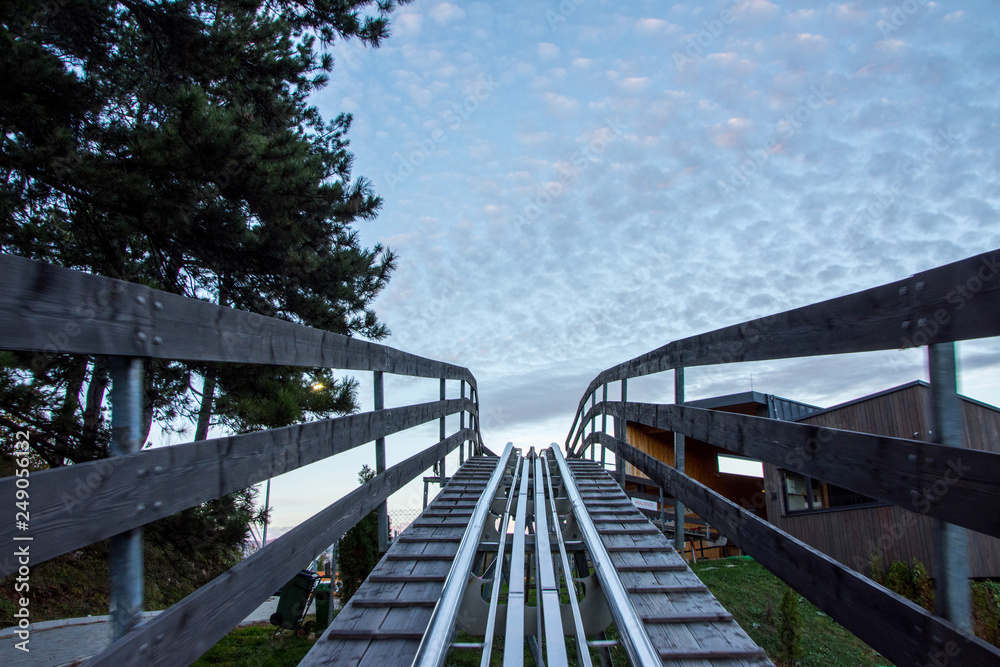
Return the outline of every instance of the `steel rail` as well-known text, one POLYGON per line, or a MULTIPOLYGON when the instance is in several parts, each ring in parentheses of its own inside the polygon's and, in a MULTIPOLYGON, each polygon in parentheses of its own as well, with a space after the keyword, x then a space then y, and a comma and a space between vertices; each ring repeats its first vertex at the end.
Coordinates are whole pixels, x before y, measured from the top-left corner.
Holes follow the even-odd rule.
MULTIPOLYGON (((549 491, 549 504, 554 523, 560 557, 560 566, 566 583, 573 619, 577 653, 577 664, 581 667, 592 667, 590 653, 587 649, 587 641, 577 598, 577 593, 566 549, 553 489, 551 471, 546 478, 549 491)), ((542 455, 546 462, 546 468, 548 468, 548 458, 544 451, 542 455)), ((553 443, 551 448, 555 449, 559 446, 553 443)))
POLYGON ((552 447, 553 455, 559 468, 565 489, 588 550, 623 645, 633 665, 661 665, 662 661, 657 650, 653 645, 635 608, 588 513, 562 452, 558 447, 552 447))
POLYGON ((513 443, 508 443, 504 449, 483 493, 476 504, 439 598, 413 661, 412 665, 424 667, 439 667, 444 664, 456 626, 456 619, 472 568, 492 501, 503 478, 507 463, 513 451, 513 443))
POLYGON ((494 569, 494 578, 487 623, 483 644, 481 667, 490 667, 493 640, 495 632, 496 618, 499 606, 499 598, 502 581, 503 564, 506 548, 507 528, 510 518, 510 514, 523 465, 523 457, 518 455, 514 468, 514 472, 504 512, 499 528, 499 535, 497 553, 494 569))
POLYGON ((508 583, 507 610, 503 661, 504 667, 523 665, 524 633, 524 608, 526 600, 525 583, 525 536, 527 517, 529 465, 525 462, 524 473, 521 477, 516 508, 510 571, 508 583))
POLYGON ((568 664, 562 625, 558 585, 555 575, 549 537, 545 498, 545 467, 541 455, 534 459, 534 498, 536 579, 538 612, 543 623, 544 636, 546 640, 546 662, 552 665, 564 665, 568 664))

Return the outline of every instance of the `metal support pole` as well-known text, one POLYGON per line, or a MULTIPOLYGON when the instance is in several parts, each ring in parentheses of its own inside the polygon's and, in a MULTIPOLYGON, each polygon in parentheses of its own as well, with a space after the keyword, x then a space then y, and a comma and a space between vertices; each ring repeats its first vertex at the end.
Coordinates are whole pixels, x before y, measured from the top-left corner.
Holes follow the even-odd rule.
MULTIPOLYGON (((602 400, 605 405, 605 410, 602 414, 602 432, 607 434, 607 413, 608 387, 607 383, 603 383, 602 400)), ((606 448, 602 441, 601 448, 601 457, 600 459, 602 468, 604 467, 606 455, 606 448)))
MULTIPOLYGON (((972 633, 970 573, 966 528, 935 520, 935 589, 938 615, 942 616, 964 631, 972 633)), ((957 448, 965 448, 964 419, 963 408, 957 392, 957 372, 954 343, 930 344, 928 353, 931 394, 931 424, 934 442, 957 448)))
MULTIPOLYGON (((266 512, 269 507, 269 498, 271 482, 271 479, 269 478, 266 483, 265 501, 264 506, 266 512)), ((266 516, 262 534, 262 540, 261 547, 266 546, 267 542, 266 538, 267 536, 267 530, 269 522, 269 517, 266 516)))
MULTIPOLYGON (((684 548, 685 520, 685 507, 679 498, 675 498, 674 510, 675 514, 675 527, 673 543, 676 551, 683 553, 684 548)), ((675 469, 683 474, 685 470, 685 439, 683 435, 675 432, 674 436, 675 456, 675 469)), ((684 405, 684 368, 675 368, 675 404, 684 405)))
MULTIPOLYGON (((113 636, 115 640, 125 635, 138 624, 143 606, 143 569, 142 528, 138 527, 112 537, 110 541, 110 589, 109 604, 113 636)), ((143 406, 143 361, 137 358, 113 357, 110 366, 111 377, 112 437, 110 444, 110 456, 115 457, 139 451, 141 447, 140 437, 143 406)), ((144 508, 139 504, 138 512, 144 508)))
MULTIPOLYGON (((460 445, 459 456, 459 462, 460 466, 464 464, 465 460, 465 440, 463 440, 460 445)), ((464 431, 465 427, 465 412, 464 410, 460 412, 460 430, 464 431)), ((460 398, 465 399, 465 381, 460 379, 460 398)))
POLYGON ((660 528, 662 532, 665 527, 665 517, 664 494, 663 489, 661 486, 659 489, 659 510, 660 528))
MULTIPOLYGON (((440 481, 440 486, 443 487, 445 483, 446 474, 445 465, 445 457, 441 457, 438 468, 440 481)), ((439 434, 439 441, 442 441, 446 439, 446 418, 442 416, 440 419, 439 434)), ((446 381, 443 377, 440 381, 440 400, 442 401, 446 400, 446 381)))
POLYGON ((339 546, 339 540, 331 547, 330 572, 330 586, 328 612, 327 627, 332 624, 334 616, 334 604, 336 589, 337 559, 337 553, 339 546))
MULTIPOLYGON (((387 507, 387 501, 383 501, 377 509, 378 525, 378 537, 379 553, 387 552, 389 529, 387 507)), ((373 371, 374 399, 374 411, 378 412, 384 410, 384 382, 383 371, 373 371)), ((375 459, 377 476, 383 474, 386 468, 385 438, 378 438, 375 442, 375 459)))

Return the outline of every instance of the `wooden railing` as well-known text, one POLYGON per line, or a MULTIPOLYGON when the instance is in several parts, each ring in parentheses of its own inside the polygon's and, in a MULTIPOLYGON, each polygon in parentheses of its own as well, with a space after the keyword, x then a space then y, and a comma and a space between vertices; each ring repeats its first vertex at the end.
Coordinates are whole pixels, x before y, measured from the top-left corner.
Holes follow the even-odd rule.
MULTIPOLYGON (((467 369, 360 340, 119 281, 7 255, 0 256, 0 349, 56 354, 107 355, 119 360, 144 358, 330 368, 374 372, 375 411, 265 431, 151 449, 29 474, 30 528, 19 531, 12 520, 0 523, 0 543, 30 546, 30 566, 107 538, 112 538, 112 585, 141 586, 142 567, 125 559, 116 572, 115 541, 136 547, 136 531, 147 523, 370 442, 375 444, 378 475, 146 623, 137 626, 141 600, 119 605, 113 616, 128 632, 86 665, 189 665, 301 569, 371 511, 382 507, 391 494, 438 462, 443 478, 445 454, 470 443, 470 455, 484 451, 478 424, 477 381, 467 369), (439 379, 441 401, 382 410, 382 373, 439 379), (440 422, 440 442, 385 470, 384 437, 435 420, 440 422), (446 380, 460 381, 460 398, 445 398, 446 380), (460 414, 459 430, 447 436, 445 417, 460 414)), ((115 401, 116 383, 127 382, 127 373, 112 376, 113 430, 129 416, 117 414, 137 402, 115 401)), ((0 558, 0 577, 19 571, 12 547, 0 558)), ((0 479, 0 498, 14 502, 18 477, 0 479)), ((123 440, 127 430, 114 432, 112 441, 123 440)))
POLYGON ((721 532, 826 613, 898 665, 1000 665, 1000 650, 970 634, 967 569, 960 526, 1000 538, 1000 454, 964 448, 955 377, 954 341, 1000 336, 1000 249, 927 271, 894 283, 677 341, 603 371, 591 382, 581 400, 565 444, 574 457, 599 444, 631 464, 721 532), (939 564, 938 602, 946 617, 934 615, 807 545, 683 474, 683 440, 686 436, 939 519, 939 532, 948 536, 939 564), (700 409, 683 405, 683 371, 684 367, 916 347, 929 347, 935 442, 916 441, 700 409), (673 431, 679 439, 675 469, 626 443, 627 421, 673 431), (676 373, 678 401, 670 406, 628 402, 627 379, 674 369, 676 373), (621 400, 608 402, 608 383, 621 381, 621 400), (614 417, 614 435, 606 433, 608 415, 614 417))

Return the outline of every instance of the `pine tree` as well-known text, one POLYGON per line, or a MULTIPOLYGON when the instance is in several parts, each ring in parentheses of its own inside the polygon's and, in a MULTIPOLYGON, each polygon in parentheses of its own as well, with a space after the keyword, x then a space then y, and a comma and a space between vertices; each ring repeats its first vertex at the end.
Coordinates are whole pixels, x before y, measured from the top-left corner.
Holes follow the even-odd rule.
MULTIPOLYGON (((379 548, 377 511, 372 511, 345 534, 339 543, 337 562, 342 584, 342 605, 347 603, 378 563, 380 557, 379 548)), ((377 473, 365 464, 359 474, 359 483, 363 484, 374 478, 377 473)))
POLYGON ((786 587, 779 607, 779 628, 780 654, 782 663, 791 667, 796 665, 803 652, 801 644, 802 626, 801 616, 799 608, 799 596, 793 589, 786 587))
MULTIPOLYGON (((395 255, 385 247, 362 248, 354 224, 374 220, 381 204, 366 178, 353 177, 349 144, 350 114, 325 120, 307 99, 327 82, 334 61, 327 48, 337 40, 354 39, 375 48, 388 36, 388 17, 404 0, 168 0, 11 0, 0 7, 0 250, 344 334, 380 339, 389 333, 369 307, 394 270, 395 255)), ((205 438, 212 422, 238 433, 350 412, 356 408, 353 380, 336 378, 327 370, 184 363, 154 360, 145 361, 144 438, 154 423, 168 429, 179 416, 197 421, 196 439, 205 438)), ((0 352, 0 434, 29 429, 34 452, 52 467, 108 456, 108 358, 0 352)), ((177 540, 178 526, 196 526, 194 542, 181 540, 177 549, 210 549, 226 568, 257 512, 249 489, 150 525, 146 534, 177 540)))
MULTIPOLYGON (((365 178, 352 178, 348 114, 325 121, 307 97, 326 83, 334 62, 326 48, 337 39, 357 39, 374 48, 388 35, 388 17, 403 0, 352 0, 333 2, 174 1, 20 0, 0 5, 0 128, 0 251, 14 253, 350 335, 381 339, 388 333, 368 305, 388 281, 395 255, 384 247, 362 248, 352 224, 374 219, 381 203, 365 178)), ((185 415, 200 422, 195 436, 204 438, 212 421, 241 431, 350 411, 351 383, 324 376, 325 392, 314 396, 307 391, 321 371, 253 369, 147 361, 145 432, 185 415), (269 419, 249 399, 253 394, 271 403, 269 419), (264 396, 248 392, 247 384, 269 385, 274 391, 264 396)), ((0 358, 0 423, 9 429, 31 427, 36 451, 52 466, 106 456, 108 433, 105 411, 108 359, 12 353, 0 358)))

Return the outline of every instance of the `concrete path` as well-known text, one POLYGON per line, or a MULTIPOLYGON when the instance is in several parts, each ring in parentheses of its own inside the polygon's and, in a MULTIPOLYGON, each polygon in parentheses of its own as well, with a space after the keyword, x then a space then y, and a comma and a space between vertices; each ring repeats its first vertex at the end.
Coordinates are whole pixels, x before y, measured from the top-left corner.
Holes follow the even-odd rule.
MULTIPOLYGON (((109 616, 92 617, 33 623, 27 653, 14 647, 21 640, 14 634, 15 628, 0 629, 0 667, 57 667, 74 663, 79 660, 98 653, 111 643, 109 616)), ((260 621, 268 622, 271 614, 277 609, 278 596, 272 596, 239 624, 246 625, 260 621)), ((146 617, 152 617, 160 612, 145 612, 146 617)))

